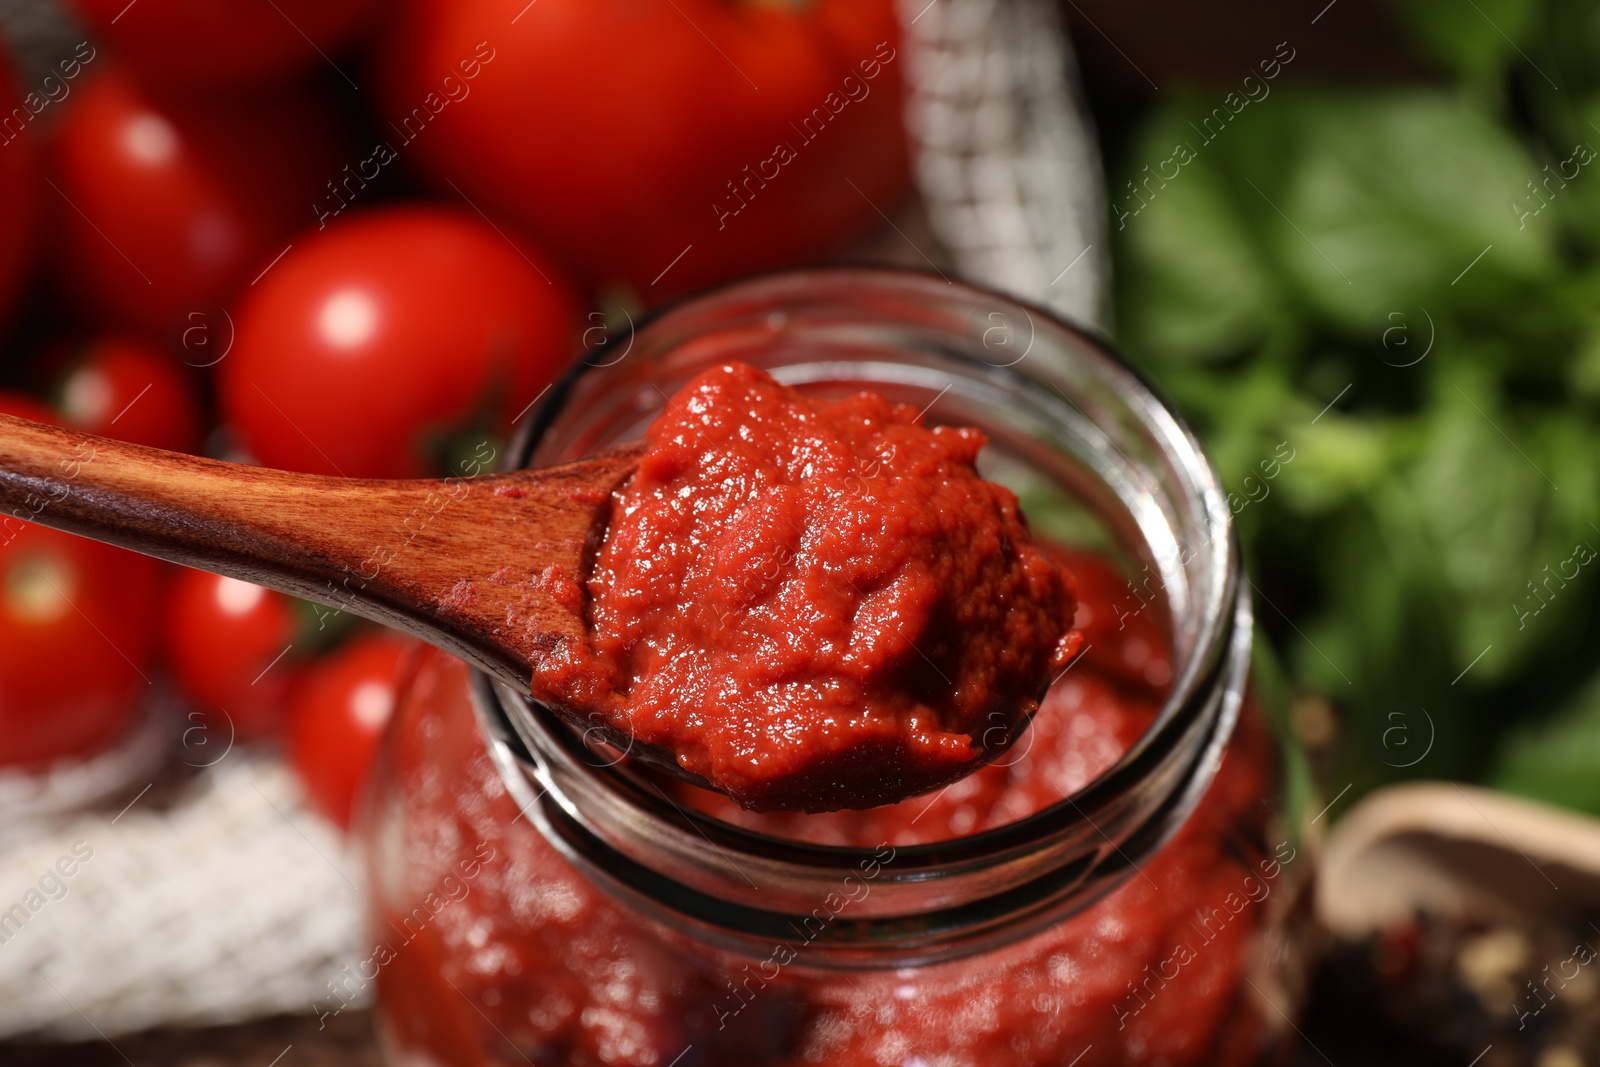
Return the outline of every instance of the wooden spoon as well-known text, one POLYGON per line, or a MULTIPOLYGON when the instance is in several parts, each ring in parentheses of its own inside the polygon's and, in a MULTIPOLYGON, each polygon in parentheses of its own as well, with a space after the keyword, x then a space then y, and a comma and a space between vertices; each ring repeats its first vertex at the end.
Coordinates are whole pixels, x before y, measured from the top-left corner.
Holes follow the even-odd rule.
POLYGON ((1341 820, 1329 838, 1320 864, 1317 900, 1320 919, 1337 934, 1354 940, 1387 926, 1409 921, 1416 912, 1529 926, 1545 917, 1600 908, 1600 819, 1470 785, 1447 782, 1417 782, 1386 787, 1365 798, 1341 820))
MULTIPOLYGON (((187 456, 0 415, 0 546, 11 540, 26 520, 271 588, 404 630, 460 657, 524 693, 532 690, 533 666, 565 640, 583 640, 587 628, 581 604, 561 601, 539 577, 553 568, 580 584, 605 525, 609 496, 636 468, 644 446, 624 447, 548 469, 435 480, 358 480, 293 473, 187 456)), ((566 719, 593 730, 588 709, 570 707, 532 692, 566 719)), ((676 769, 671 754, 640 753, 654 763, 676 769)))

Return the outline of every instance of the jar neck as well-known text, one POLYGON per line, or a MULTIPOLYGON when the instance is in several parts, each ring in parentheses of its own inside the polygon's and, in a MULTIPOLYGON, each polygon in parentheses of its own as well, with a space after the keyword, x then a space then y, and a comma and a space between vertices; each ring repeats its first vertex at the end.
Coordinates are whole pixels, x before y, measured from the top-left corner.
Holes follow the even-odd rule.
POLYGON ((1251 619, 1225 500, 1194 436, 1128 367, 1099 343, 1041 311, 977 289, 905 272, 842 270, 786 274, 740 283, 670 310, 593 354, 555 391, 512 456, 521 465, 554 461, 626 439, 650 421, 650 397, 664 398, 706 362, 745 358, 799 388, 843 381, 909 397, 948 397, 949 421, 975 423, 1099 510, 1133 552, 1156 568, 1172 625, 1174 682, 1156 721, 1112 767, 1077 792, 1023 819, 969 836, 923 845, 839 848, 765 836, 685 808, 609 754, 596 751, 547 709, 479 675, 474 701, 509 789, 533 824, 569 861, 639 911, 702 940, 763 956, 780 943, 804 949, 812 965, 903 966, 989 950, 1089 905, 1141 865, 1179 826, 1211 783, 1238 714, 1250 662, 1251 619), (995 329, 1011 330, 1012 349, 995 349, 995 329))

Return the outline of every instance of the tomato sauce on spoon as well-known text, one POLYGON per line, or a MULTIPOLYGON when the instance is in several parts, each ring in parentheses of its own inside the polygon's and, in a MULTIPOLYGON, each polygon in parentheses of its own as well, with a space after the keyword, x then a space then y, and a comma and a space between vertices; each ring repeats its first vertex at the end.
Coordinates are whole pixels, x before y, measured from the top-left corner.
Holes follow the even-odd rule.
POLYGON ((981 477, 974 466, 986 438, 976 429, 924 426, 919 411, 867 392, 832 400, 803 395, 749 365, 731 363, 706 370, 681 389, 653 425, 637 472, 618 492, 588 581, 590 640, 566 643, 535 668, 534 685, 583 706, 608 706, 616 732, 674 753, 680 765, 752 810, 826 810, 876 807, 934 789, 971 772, 1016 739, 1053 676, 1067 665, 1082 641, 1072 627, 1076 603, 1072 577, 1032 537, 1012 492, 981 477))

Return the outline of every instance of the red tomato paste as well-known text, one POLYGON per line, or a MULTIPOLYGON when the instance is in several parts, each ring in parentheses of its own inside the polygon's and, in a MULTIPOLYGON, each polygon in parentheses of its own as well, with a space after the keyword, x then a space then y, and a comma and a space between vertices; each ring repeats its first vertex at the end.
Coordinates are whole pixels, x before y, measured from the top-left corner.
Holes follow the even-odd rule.
POLYGON ((466 698, 466 668, 431 650, 392 733, 374 827, 377 898, 374 959, 355 977, 378 982, 385 1035, 399 1062, 469 1067, 519 1063, 643 1067, 795 1067, 817 1063, 837 1067, 1067 1067, 1237 1065, 1259 1062, 1267 1014, 1250 986, 1274 988, 1262 969, 1280 948, 1271 938, 1299 880, 1294 847, 1269 838, 1274 760, 1271 737, 1249 702, 1217 777, 1178 833, 1109 894, 1076 915, 1009 947, 950 963, 886 970, 816 968, 815 928, 852 918, 850 911, 906 845, 959 837, 1012 821, 1060 800, 1110 766, 1150 724, 1171 678, 1168 644, 1151 608, 1142 608, 1111 568, 1089 556, 1068 559, 1084 590, 1076 622, 1094 635, 1094 646, 1053 685, 1032 725, 1013 749, 936 795, 866 812, 752 814, 717 794, 677 784, 675 798, 766 833, 872 849, 861 870, 765 955, 734 957, 654 925, 595 886, 522 818, 485 748, 466 698))
MULTIPOLYGON (((824 810, 876 807, 945 785, 1009 745, 1078 645, 1071 578, 1032 538, 1012 492, 981 477, 973 466, 986 438, 975 429, 923 426, 917 410, 866 392, 831 401, 802 395, 746 364, 708 369, 680 390, 652 427, 638 472, 619 493, 589 582, 591 647, 553 655, 535 673, 536 685, 560 694, 600 679, 619 734, 671 751, 685 768, 752 810, 824 810)), ((593 688, 578 697, 593 706, 593 688)))

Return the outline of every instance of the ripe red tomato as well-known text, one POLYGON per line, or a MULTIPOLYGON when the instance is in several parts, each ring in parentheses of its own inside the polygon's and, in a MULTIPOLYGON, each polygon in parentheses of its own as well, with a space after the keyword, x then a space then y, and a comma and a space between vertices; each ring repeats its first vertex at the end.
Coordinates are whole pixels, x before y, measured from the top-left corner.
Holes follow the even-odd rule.
POLYGON ((576 302, 553 265, 470 214, 440 207, 398 207, 349 217, 303 239, 248 292, 237 308, 235 349, 221 365, 223 410, 253 455, 267 466, 354 477, 410 477, 430 470, 430 453, 487 409, 503 424, 528 405, 568 358, 576 302))
POLYGON ((32 118, 25 124, 18 121, 18 114, 32 116, 36 107, 41 111, 49 104, 39 95, 25 96, 16 90, 9 63, 0 53, 0 100, 5 103, 4 114, 0 116, 0 204, 7 205, 0 213, 0 314, 9 309, 35 244, 40 188, 39 150, 43 133, 32 128, 32 118))
POLYGON ((157 448, 194 453, 201 445, 202 424, 195 388, 186 370, 163 349, 134 338, 108 337, 87 345, 75 367, 64 378, 60 387, 60 409, 67 424, 90 433, 157 448))
MULTIPOLYGON (((87 754, 113 740, 131 724, 147 684, 152 649, 150 619, 156 605, 159 564, 151 558, 19 520, 17 513, 40 513, 51 505, 44 498, 0 519, 0 766, 40 765, 64 757, 87 754)), ((0 412, 47 422, 56 421, 48 410, 25 398, 0 394, 0 412)))
POLYGON ((394 633, 385 632, 360 636, 308 671, 294 699, 289 730, 289 755, 316 809, 341 826, 348 827, 358 791, 371 769, 380 739, 394 709, 402 677, 402 661, 414 643, 394 633))
MULTIPOLYGON (((378 0, 276 0, 227 4, 209 0, 74 0, 74 5, 140 74, 143 80, 190 86, 235 86, 256 84, 334 61, 327 58, 362 29, 378 7, 378 0)), ((339 67, 354 72, 347 63, 339 67)))
POLYGON ((337 169, 337 141, 328 120, 305 98, 279 94, 270 100, 208 101, 200 97, 160 102, 121 72, 107 69, 85 79, 65 103, 54 151, 58 227, 57 266, 63 289, 97 317, 163 338, 180 326, 183 312, 197 304, 222 304, 288 243, 290 233, 314 219, 310 204, 337 169))
POLYGON ((157 602, 158 561, 93 541, 41 527, 0 519, 0 765, 28 765, 92 751, 115 738, 133 719, 147 682, 151 646, 149 621, 157 602))
POLYGON ((56 412, 42 402, 19 394, 4 391, 0 391, 0 413, 11 416, 54 425, 61 425, 62 421, 56 412))
POLYGON ((625 279, 648 299, 817 255, 893 206, 907 184, 907 151, 901 120, 901 56, 893 0, 818 0, 801 4, 732 0, 688 0, 648 4, 621 0, 418 0, 403 9, 385 52, 383 97, 396 151, 486 209, 503 210, 596 284, 625 279))
POLYGON ((232 736, 247 740, 277 734, 286 722, 291 689, 303 652, 304 639, 294 601, 283 594, 243 581, 185 568, 179 571, 168 592, 162 631, 167 662, 181 695, 212 721, 232 723, 232 736))

